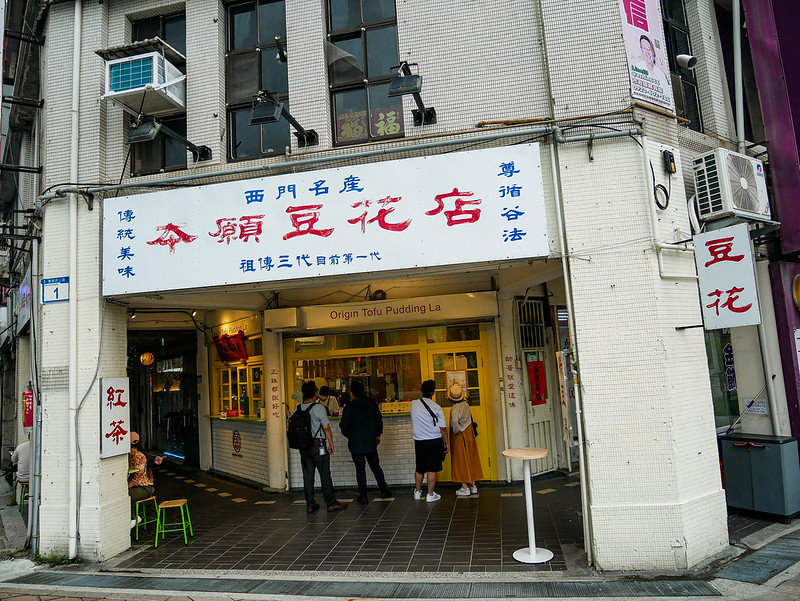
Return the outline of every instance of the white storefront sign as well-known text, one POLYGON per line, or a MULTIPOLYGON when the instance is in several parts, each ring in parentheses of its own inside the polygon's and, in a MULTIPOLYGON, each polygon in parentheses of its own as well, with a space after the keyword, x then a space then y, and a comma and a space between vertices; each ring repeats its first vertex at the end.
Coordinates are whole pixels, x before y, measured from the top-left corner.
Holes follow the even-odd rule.
POLYGON ((390 161, 106 199, 104 205, 103 294, 111 295, 276 281, 315 277, 548 256, 548 250, 539 144, 520 145, 390 161))
POLYGON ((670 70, 666 53, 666 45, 664 41, 662 24, 658 8, 659 0, 619 0, 623 34, 626 50, 632 97, 647 101, 674 111, 674 103, 670 80, 670 70))
POLYGON ((106 458, 128 453, 130 449, 130 399, 128 378, 102 378, 100 382, 101 390, 101 417, 100 458, 106 458))
MULTIPOLYGON (((377 301, 361 303, 302 307, 305 329, 309 331, 337 328, 367 327, 371 329, 378 329, 389 326, 431 323, 465 318, 492 317, 498 314, 497 298, 495 292, 481 292, 477 293, 460 294, 400 299, 391 301, 377 301)), ((269 328, 269 310, 265 314, 265 322, 269 328)))
POLYGON ((745 223, 732 226, 694 236, 695 254, 699 283, 704 326, 706 330, 754 325, 761 323, 751 244, 748 227, 745 223))

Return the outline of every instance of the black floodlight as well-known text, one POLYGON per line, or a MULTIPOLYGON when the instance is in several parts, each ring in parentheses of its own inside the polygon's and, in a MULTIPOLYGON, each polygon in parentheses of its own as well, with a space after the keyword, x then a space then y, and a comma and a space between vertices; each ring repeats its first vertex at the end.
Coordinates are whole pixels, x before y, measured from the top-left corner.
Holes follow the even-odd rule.
POLYGON ((433 107, 426 108, 423 103, 420 94, 422 83, 421 76, 412 74, 410 69, 410 65, 416 66, 416 63, 412 63, 402 62, 401 64, 391 68, 398 69, 398 76, 391 80, 388 93, 389 97, 399 96, 411 94, 418 108, 412 110, 413 122, 414 126, 433 124, 437 122, 436 112, 433 107))
POLYGON ((253 101, 249 125, 258 125, 278 122, 283 116, 297 131, 293 132, 297 138, 299 148, 303 148, 307 146, 319 145, 318 133, 314 130, 306 130, 298 123, 285 107, 283 103, 277 102, 269 91, 263 90, 253 97, 253 101))
POLYGON ((185 146, 192 154, 194 162, 209 160, 212 158, 212 150, 207 146, 197 146, 176 132, 153 119, 142 120, 130 129, 127 140, 129 144, 133 144, 149 142, 153 141, 161 133, 176 140, 185 146))
POLYGON ((418 75, 410 75, 408 76, 399 76, 392 79, 389 87, 388 96, 391 97, 400 96, 408 94, 418 93, 421 91, 422 83, 421 77, 418 75))
POLYGON ((279 122, 283 109, 283 103, 279 103, 268 97, 255 96, 253 102, 250 118, 249 125, 258 125, 279 122))

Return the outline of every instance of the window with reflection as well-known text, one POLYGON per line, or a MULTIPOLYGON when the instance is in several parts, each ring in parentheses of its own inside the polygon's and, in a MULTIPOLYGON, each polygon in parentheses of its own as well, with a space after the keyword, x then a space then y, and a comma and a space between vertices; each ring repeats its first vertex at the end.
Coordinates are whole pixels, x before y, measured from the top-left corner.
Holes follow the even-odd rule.
POLYGON ((226 99, 228 110, 229 158, 233 160, 253 158, 281 153, 290 145, 290 124, 284 119, 274 123, 249 126, 252 97, 260 91, 268 91, 288 108, 288 75, 286 62, 282 61, 279 47, 286 49, 285 0, 258 0, 233 4, 228 7, 226 70, 226 99))
MULTIPOLYGON (((133 175, 142 175, 187 168, 187 148, 176 140, 162 134, 151 141, 131 145, 131 166, 133 175)), ((186 15, 182 14, 161 16, 135 21, 132 25, 133 42, 142 41, 158 37, 184 56, 186 52, 186 15)), ((185 138, 187 127, 185 113, 171 117, 158 118, 162 124, 185 138)), ((184 73, 185 65, 176 65, 184 73)))
POLYGON ((676 57, 680 54, 692 55, 689 29, 685 11, 684 0, 661 0, 661 4, 666 43, 671 75, 671 81, 676 107, 676 114, 689 120, 689 128, 698 131, 703 131, 698 92, 697 80, 693 70, 683 68, 677 64, 676 57))
POLYGON ((332 103, 335 140, 337 144, 353 144, 379 139, 400 137, 404 134, 402 101, 401 97, 388 97, 389 83, 394 74, 393 67, 399 64, 396 16, 394 0, 328 0, 328 22, 329 40, 325 43, 332 103))

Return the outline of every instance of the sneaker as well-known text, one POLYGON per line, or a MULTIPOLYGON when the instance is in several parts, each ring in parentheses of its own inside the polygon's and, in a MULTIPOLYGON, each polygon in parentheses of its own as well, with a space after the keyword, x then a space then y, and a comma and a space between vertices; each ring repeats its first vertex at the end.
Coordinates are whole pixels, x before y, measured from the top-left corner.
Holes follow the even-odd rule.
POLYGON ((472 486, 470 490, 471 494, 478 494, 478 491, 477 486, 472 486))
POLYGON ((332 505, 327 507, 327 511, 330 512, 342 510, 346 509, 349 506, 345 503, 342 503, 337 501, 337 502, 332 505))
POLYGON ((358 503, 364 505, 368 504, 368 497, 366 496, 358 496, 356 500, 357 500, 358 503))
POLYGON ((468 488, 462 487, 457 490, 456 490, 455 494, 458 496, 469 496, 470 494, 470 489, 468 488))
POLYGON ((441 499, 441 495, 435 492, 431 493, 426 495, 426 501, 429 503, 437 501, 441 499))
POLYGON ((421 490, 414 490, 414 499, 417 500, 421 500, 422 493, 421 490))
POLYGON ((132 529, 136 526, 136 522, 137 523, 135 519, 131 519, 131 521, 130 528, 132 529))

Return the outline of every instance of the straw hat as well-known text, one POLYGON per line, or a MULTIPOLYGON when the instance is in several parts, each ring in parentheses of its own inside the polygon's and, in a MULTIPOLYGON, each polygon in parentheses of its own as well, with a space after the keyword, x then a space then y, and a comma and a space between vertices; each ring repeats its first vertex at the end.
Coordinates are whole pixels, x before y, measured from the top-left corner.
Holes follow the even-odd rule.
POLYGON ((449 400, 456 402, 461 401, 466 399, 468 395, 466 391, 457 383, 453 383, 451 387, 448 389, 447 396, 449 400))

